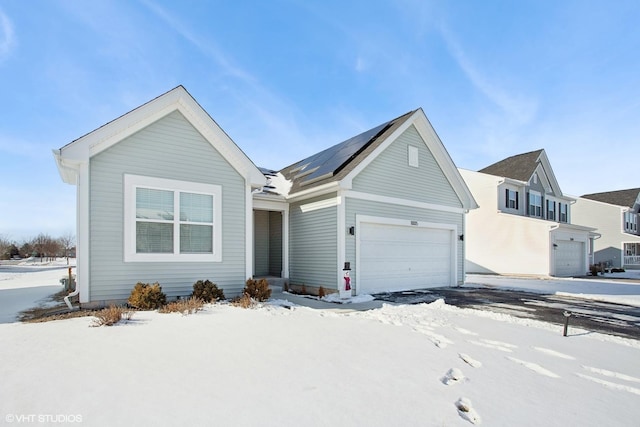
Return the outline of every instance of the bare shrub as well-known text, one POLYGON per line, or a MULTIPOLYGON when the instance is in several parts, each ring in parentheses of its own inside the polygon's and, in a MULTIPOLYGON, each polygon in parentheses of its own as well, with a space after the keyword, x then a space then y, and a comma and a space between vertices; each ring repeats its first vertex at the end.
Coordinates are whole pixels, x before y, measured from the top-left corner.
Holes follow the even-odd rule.
POLYGON ((96 327, 103 326, 111 326, 118 323, 122 320, 130 320, 133 315, 133 311, 128 310, 122 307, 112 305, 107 308, 97 311, 94 315, 95 318, 92 325, 96 327))
POLYGON ((319 298, 323 298, 326 294, 326 292, 325 290, 321 285, 318 290, 318 296, 319 298))
POLYGON ((268 300, 270 297, 272 292, 266 279, 261 279, 257 281, 253 279, 249 279, 246 281, 246 285, 243 291, 243 294, 248 296, 256 301, 261 302, 268 300))
POLYGON ((254 300, 247 294, 245 292, 242 296, 238 297, 231 301, 231 305, 238 307, 245 308, 251 308, 255 306, 256 304, 255 300, 254 300))
POLYGON ((192 314, 202 309, 205 302, 202 299, 194 297, 191 297, 187 299, 180 299, 170 303, 166 305, 159 309, 159 313, 167 313, 178 312, 184 315, 192 314))
POLYGON ((138 282, 135 286, 130 295, 128 302, 133 307, 144 310, 150 310, 157 309, 166 304, 166 295, 162 292, 162 288, 157 282, 152 285, 138 282))
POLYGON ((192 298, 193 297, 203 300, 206 303, 220 301, 225 299, 223 290, 218 288, 216 284, 208 280, 203 281, 199 279, 193 286, 192 298))

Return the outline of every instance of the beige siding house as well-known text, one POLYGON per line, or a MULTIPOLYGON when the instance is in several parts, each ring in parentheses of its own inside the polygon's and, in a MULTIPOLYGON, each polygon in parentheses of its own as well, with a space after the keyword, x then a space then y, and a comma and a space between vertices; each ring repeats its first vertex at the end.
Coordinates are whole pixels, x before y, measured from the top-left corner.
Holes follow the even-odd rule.
POLYGON ((509 157, 479 171, 459 170, 481 207, 467 215, 466 266, 468 272, 483 273, 546 276, 581 276, 586 274, 589 268, 591 243, 597 235, 594 228, 576 224, 573 217, 572 205, 576 199, 565 196, 560 189, 544 149, 509 157))
POLYGON ((638 227, 638 214, 640 207, 640 188, 589 194, 579 197, 573 207, 573 216, 577 222, 586 223, 597 228, 602 237, 594 241, 594 263, 616 268, 640 269, 640 235, 638 227))

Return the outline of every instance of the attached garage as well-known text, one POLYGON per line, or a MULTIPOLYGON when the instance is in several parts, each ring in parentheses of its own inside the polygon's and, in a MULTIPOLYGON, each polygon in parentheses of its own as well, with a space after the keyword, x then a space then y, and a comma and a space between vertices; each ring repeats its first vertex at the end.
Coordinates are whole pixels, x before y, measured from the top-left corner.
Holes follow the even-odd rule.
POLYGON ((388 220, 383 222, 360 222, 358 232, 356 289, 358 294, 369 294, 382 292, 456 285, 455 264, 456 252, 455 227, 436 224, 428 224, 399 220, 388 220))
POLYGON ((555 276, 565 277, 572 276, 581 276, 586 273, 585 260, 585 243, 580 241, 566 240, 557 240, 554 244, 553 250, 555 262, 555 276))

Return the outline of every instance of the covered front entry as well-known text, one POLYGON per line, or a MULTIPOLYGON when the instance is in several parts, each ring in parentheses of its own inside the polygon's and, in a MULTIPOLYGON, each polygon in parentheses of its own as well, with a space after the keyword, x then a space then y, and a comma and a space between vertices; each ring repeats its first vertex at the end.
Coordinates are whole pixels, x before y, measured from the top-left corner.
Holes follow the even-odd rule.
POLYGON ((278 277, 283 277, 283 213, 279 211, 254 210, 254 276, 261 277, 267 276, 278 277))
POLYGON ((454 229, 447 227, 439 227, 435 225, 413 224, 408 221, 396 221, 401 223, 361 222, 358 233, 359 237, 357 287, 358 294, 446 286, 450 286, 455 283, 455 250, 454 229))

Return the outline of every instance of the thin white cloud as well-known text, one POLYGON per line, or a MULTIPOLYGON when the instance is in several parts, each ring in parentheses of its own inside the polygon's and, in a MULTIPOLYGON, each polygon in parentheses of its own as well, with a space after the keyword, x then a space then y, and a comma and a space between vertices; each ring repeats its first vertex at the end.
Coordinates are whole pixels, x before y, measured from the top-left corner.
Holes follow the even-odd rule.
POLYGON ((16 40, 12 23, 6 15, 0 9, 0 59, 5 58, 13 49, 16 44, 16 40))
POLYGON ((516 125, 523 125, 532 121, 537 111, 537 102, 520 95, 510 93, 489 80, 468 57, 463 49, 445 25, 440 25, 440 31, 450 53, 473 86, 511 118, 516 125))
POLYGON ((182 37, 211 58, 227 73, 232 76, 252 84, 256 84, 256 79, 250 74, 233 63, 222 50, 217 47, 212 41, 208 40, 204 42, 185 25, 160 6, 149 0, 144 0, 141 2, 158 17, 167 24, 182 37))

